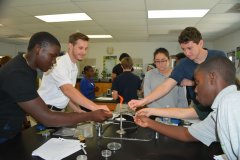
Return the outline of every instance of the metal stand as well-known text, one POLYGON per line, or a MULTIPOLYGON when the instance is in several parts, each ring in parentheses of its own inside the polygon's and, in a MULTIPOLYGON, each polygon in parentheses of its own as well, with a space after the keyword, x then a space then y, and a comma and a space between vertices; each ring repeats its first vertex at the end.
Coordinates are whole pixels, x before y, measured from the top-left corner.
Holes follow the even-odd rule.
POLYGON ((115 132, 121 135, 125 134, 126 132, 122 127, 122 117, 121 106, 120 109, 120 130, 118 130, 115 132))
POLYGON ((96 127, 97 129, 97 136, 100 137, 102 136, 102 123, 97 123, 96 127))

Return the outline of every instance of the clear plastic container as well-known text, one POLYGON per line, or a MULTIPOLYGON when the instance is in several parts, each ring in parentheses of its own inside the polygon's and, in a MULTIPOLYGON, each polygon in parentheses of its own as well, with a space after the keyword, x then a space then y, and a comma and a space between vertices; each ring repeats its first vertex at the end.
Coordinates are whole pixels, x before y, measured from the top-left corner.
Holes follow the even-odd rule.
POLYGON ((85 123, 87 124, 82 124, 78 125, 75 131, 74 136, 75 137, 79 137, 77 136, 82 135, 86 138, 90 138, 93 137, 93 124, 91 123, 85 123))

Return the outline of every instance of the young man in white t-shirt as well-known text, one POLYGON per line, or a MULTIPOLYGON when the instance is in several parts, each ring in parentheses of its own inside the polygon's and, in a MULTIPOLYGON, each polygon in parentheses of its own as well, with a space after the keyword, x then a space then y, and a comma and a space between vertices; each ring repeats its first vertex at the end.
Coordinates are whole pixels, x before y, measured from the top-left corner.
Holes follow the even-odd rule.
POLYGON ((81 33, 75 33, 69 36, 68 49, 67 53, 57 59, 56 64, 53 69, 49 71, 44 73, 41 84, 38 90, 39 94, 44 101, 49 107, 51 109, 56 111, 60 111, 64 110, 67 105, 71 107, 75 112, 82 112, 79 106, 82 106, 90 110, 103 109, 109 111, 108 107, 105 105, 98 105, 88 99, 79 92, 75 87, 76 82, 77 78, 78 69, 76 64, 78 60, 79 61, 83 60, 87 52, 89 38, 85 35, 81 33))

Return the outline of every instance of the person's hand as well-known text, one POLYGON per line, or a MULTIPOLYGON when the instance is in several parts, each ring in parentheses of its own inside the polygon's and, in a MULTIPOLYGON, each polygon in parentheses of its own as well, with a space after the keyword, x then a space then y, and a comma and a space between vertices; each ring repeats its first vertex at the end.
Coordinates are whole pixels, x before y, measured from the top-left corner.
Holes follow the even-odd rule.
POLYGON ((128 102, 128 106, 133 110, 134 110, 138 107, 146 105, 145 104, 145 99, 137 100, 134 99, 128 102))
POLYGON ((108 107, 106 106, 108 105, 97 105, 96 109, 102 109, 106 111, 110 111, 108 107))
POLYGON ((154 115, 154 108, 144 108, 140 110, 135 113, 136 116, 145 116, 150 117, 148 116, 154 115))
POLYGON ((145 128, 148 127, 149 127, 149 122, 152 120, 145 116, 135 116, 134 118, 134 122, 138 125, 145 128))
POLYGON ((194 86, 194 81, 187 79, 183 79, 180 84, 182 86, 194 86))
POLYGON ((97 110, 89 112, 87 113, 91 114, 91 118, 90 119, 95 122, 99 122, 101 123, 110 118, 113 116, 112 113, 112 112, 101 109, 100 109, 98 110, 97 110))

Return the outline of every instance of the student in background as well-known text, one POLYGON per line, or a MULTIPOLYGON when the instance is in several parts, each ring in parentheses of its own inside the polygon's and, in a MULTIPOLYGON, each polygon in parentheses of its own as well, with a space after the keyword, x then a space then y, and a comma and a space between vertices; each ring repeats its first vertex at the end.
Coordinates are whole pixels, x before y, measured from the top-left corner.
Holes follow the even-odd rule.
POLYGON ((236 70, 234 64, 226 57, 220 57, 213 57, 200 64, 196 69, 194 74, 196 86, 195 91, 197 95, 196 99, 204 106, 211 106, 212 111, 203 121, 194 124, 187 128, 179 126, 168 126, 161 123, 156 122, 144 116, 136 116, 135 121, 137 124, 143 127, 147 127, 157 131, 160 133, 179 140, 188 142, 195 141, 200 141, 208 146, 213 142, 220 141, 223 150, 229 160, 238 160, 240 157, 240 115, 239 117, 240 109, 239 105, 240 103, 240 93, 237 89, 235 82, 235 78, 236 70))
POLYGON ((95 86, 93 78, 95 73, 94 74, 94 70, 92 66, 85 66, 83 70, 84 77, 81 79, 80 86, 80 90, 83 95, 87 98, 91 100, 95 99, 95 91, 99 89, 95 86))
POLYGON ((141 82, 140 78, 132 73, 133 62, 131 58, 132 57, 126 57, 121 60, 121 65, 123 69, 123 73, 117 77, 116 78, 113 82, 112 87, 112 92, 113 90, 112 96, 114 100, 118 99, 118 95, 121 95, 124 99, 124 101, 122 102, 126 103, 130 100, 134 98, 138 98, 137 93, 141 86, 141 82))
POLYGON ((53 69, 49 71, 44 73, 41 84, 38 90, 39 94, 47 105, 48 105, 51 110, 58 111, 64 111, 67 106, 68 105, 73 111, 78 112, 82 112, 79 106, 82 106, 90 110, 103 109, 109 111, 108 107, 105 105, 98 105, 88 99, 80 93, 80 91, 75 88, 77 77, 78 72, 77 61, 82 61, 87 53, 88 45, 89 38, 85 35, 81 33, 77 32, 69 36, 68 49, 67 53, 62 56, 57 58, 56 65, 53 69))
POLYGON ((180 60, 186 57, 183 52, 181 52, 177 54, 175 56, 174 68, 180 61, 180 60))
POLYGON ((148 64, 147 67, 146 71, 148 72, 149 71, 155 68, 156 68, 156 67, 155 63, 150 63, 152 64, 148 64))
POLYGON ((123 71, 123 69, 121 65, 121 60, 126 57, 131 57, 126 53, 122 53, 119 58, 120 63, 114 66, 112 70, 112 76, 111 74, 112 82, 113 82, 117 76, 121 74, 123 71))
MULTIPOLYGON (((165 81, 170 75, 172 71, 172 68, 170 68, 170 58, 168 50, 164 48, 159 48, 155 50, 153 55, 154 59, 154 63, 156 66, 156 68, 146 72, 144 80, 144 97, 148 96, 154 89, 165 81)), ((175 107, 188 107, 187 101, 185 93, 185 88, 184 88, 180 86, 175 86, 170 92, 162 98, 156 100, 151 103, 150 102, 147 106, 151 108, 156 108, 175 107)))
POLYGON ((76 124, 80 122, 87 121, 91 121, 102 122, 106 119, 111 117, 112 115, 110 112, 102 110, 97 110, 92 112, 86 113, 78 113, 74 112, 70 113, 54 112, 50 111, 47 106, 38 94, 36 88, 36 80, 37 74, 36 70, 39 69, 45 72, 52 68, 56 62, 56 58, 59 54, 61 46, 58 40, 52 35, 47 32, 38 32, 33 35, 30 39, 27 50, 26 54, 19 54, 2 67, 0 69, 0 139, 0 144, 13 138, 21 132, 24 119, 26 113, 32 116, 39 122, 49 127, 53 127, 68 126, 76 124))

